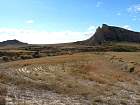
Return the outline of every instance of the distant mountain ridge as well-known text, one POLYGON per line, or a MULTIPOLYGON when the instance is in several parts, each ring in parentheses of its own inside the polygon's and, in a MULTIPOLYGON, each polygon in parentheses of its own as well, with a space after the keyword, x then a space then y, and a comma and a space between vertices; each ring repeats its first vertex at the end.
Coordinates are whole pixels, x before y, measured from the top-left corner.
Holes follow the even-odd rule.
MULTIPOLYGON (((136 32, 126 29, 119 27, 114 26, 110 26, 106 24, 103 24, 102 27, 98 27, 96 30, 95 34, 93 36, 86 40, 82 41, 74 42, 75 44, 90 45, 92 46, 93 45, 101 44, 109 42, 129 42, 140 43, 140 32, 136 32)), ((29 43, 25 43, 15 39, 13 40, 9 40, 1 42, 0 41, 0 46, 13 45, 26 45, 29 43)))
POLYGON ((79 42, 77 43, 89 45, 100 44, 107 42, 131 42, 140 43, 140 32, 136 32, 132 31, 122 28, 113 26, 109 26, 105 24, 103 24, 102 27, 98 27, 94 35, 90 38, 84 41, 79 42))
POLYGON ((27 45, 29 43, 26 43, 19 41, 15 39, 13 40, 8 40, 1 42, 0 41, 0 46, 15 45, 27 45))

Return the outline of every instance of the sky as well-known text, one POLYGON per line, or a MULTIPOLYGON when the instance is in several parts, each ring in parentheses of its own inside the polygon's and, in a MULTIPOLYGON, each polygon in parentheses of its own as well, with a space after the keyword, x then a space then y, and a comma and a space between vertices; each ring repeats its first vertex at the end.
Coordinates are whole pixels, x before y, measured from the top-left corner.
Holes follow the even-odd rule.
POLYGON ((15 39, 25 42, 33 44, 40 44, 61 43, 70 42, 84 40, 92 36, 96 30, 97 27, 103 25, 101 24, 105 24, 117 26, 136 31, 140 31, 140 0, 0 0, 0 41, 15 39))

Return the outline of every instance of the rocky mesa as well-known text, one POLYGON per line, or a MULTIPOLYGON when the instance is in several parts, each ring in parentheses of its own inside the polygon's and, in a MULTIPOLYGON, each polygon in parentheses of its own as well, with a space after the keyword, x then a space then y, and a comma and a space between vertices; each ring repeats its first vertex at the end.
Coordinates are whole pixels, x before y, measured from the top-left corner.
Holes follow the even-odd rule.
POLYGON ((102 44, 106 42, 131 42, 140 43, 140 32, 136 32, 122 28, 114 26, 109 26, 105 24, 103 24, 102 27, 98 27, 94 35, 90 38, 82 42, 83 44, 90 45, 98 44, 102 44))

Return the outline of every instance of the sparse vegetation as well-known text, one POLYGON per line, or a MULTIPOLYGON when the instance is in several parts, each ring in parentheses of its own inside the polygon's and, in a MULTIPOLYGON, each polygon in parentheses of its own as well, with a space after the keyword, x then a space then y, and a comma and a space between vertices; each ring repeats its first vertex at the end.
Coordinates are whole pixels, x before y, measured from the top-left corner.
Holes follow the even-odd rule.
POLYGON ((0 105, 6 105, 6 102, 5 97, 0 96, 0 105))
MULTIPOLYGON (((79 97, 83 97, 87 98, 87 100, 96 105, 105 103, 113 105, 111 104, 117 105, 124 102, 121 100, 123 93, 118 93, 122 90, 125 90, 129 94, 128 88, 132 91, 138 91, 139 84, 138 83, 139 79, 136 77, 140 76, 139 65, 139 52, 134 52, 139 50, 139 46, 130 46, 125 44, 107 43, 105 45, 91 46, 87 46, 68 44, 66 47, 65 44, 59 45, 57 48, 52 45, 46 46, 29 46, 19 47, 15 49, 9 50, 6 49, 0 53, 1 57, 1 64, 0 69, 5 71, 0 73, 0 83, 11 85, 17 86, 18 88, 30 90, 34 89, 41 90, 43 89, 49 91, 59 94, 65 95, 72 96, 72 97, 78 95, 79 97), (110 97, 111 98, 110 102, 106 97, 110 97), (118 101, 111 101, 115 99, 118 101), (126 85, 132 86, 130 87, 126 85), (107 52, 112 51, 114 52, 107 52), (101 96, 103 97, 96 97, 101 96)), ((125 99, 124 103, 129 103, 128 99, 125 99)), ((130 96, 127 93, 126 96, 130 96)))
POLYGON ((19 57, 23 60, 27 59, 31 59, 34 58, 30 55, 22 55, 19 57))
POLYGON ((112 47, 112 51, 119 52, 135 52, 139 50, 138 48, 133 46, 129 46, 119 45, 120 46, 117 45, 112 47))
POLYGON ((6 62, 10 60, 9 59, 7 56, 2 56, 2 60, 6 62))
POLYGON ((32 56, 34 58, 39 58, 40 57, 40 53, 41 52, 37 51, 33 53, 32 56))
MULTIPOLYGON (((80 53, 69 55, 65 55, 49 57, 38 58, 36 59, 24 60, 6 63, 3 66, 6 70, 5 73, 1 72, 0 75, 0 82, 4 84, 12 84, 19 87, 23 89, 36 89, 41 90, 43 89, 55 92, 58 94, 68 95, 72 96, 79 95, 82 97, 89 97, 104 96, 101 98, 95 98, 89 101, 98 105, 98 103, 106 103, 108 102, 106 98, 109 94, 114 94, 109 96, 112 97, 120 97, 120 98, 117 98, 117 103, 121 102, 121 96, 122 93, 117 93, 121 91, 120 90, 128 87, 127 85, 125 86, 120 83, 132 85, 130 86, 134 87, 129 90, 135 90, 139 86, 136 82, 136 76, 135 78, 131 75, 135 75, 136 70, 138 76, 138 67, 134 67, 135 71, 133 74, 122 70, 114 63, 108 62, 108 58, 112 58, 114 55, 113 59, 117 59, 118 56, 119 60, 128 61, 123 58, 125 57, 119 57, 124 54, 131 55, 131 53, 112 53, 114 52, 107 53, 103 52, 98 52, 96 53, 80 53), (9 74, 10 71, 6 68, 11 68, 12 72, 9 74), (117 87, 119 86, 120 88, 117 87)), ((114 102, 110 102, 111 105, 114 102)), ((132 58, 131 61, 132 63, 132 58)))

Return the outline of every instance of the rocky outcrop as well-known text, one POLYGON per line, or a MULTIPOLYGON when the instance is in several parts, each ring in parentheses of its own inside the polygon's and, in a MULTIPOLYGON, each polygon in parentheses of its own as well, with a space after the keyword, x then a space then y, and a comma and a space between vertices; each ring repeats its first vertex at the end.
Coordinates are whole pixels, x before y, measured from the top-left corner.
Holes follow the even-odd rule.
POLYGON ((98 27, 95 33, 92 37, 87 40, 83 41, 84 44, 92 45, 97 44, 101 44, 105 42, 131 42, 140 43, 140 33, 138 32, 131 31, 123 28, 113 26, 109 26, 105 24, 103 24, 102 27, 98 27))

